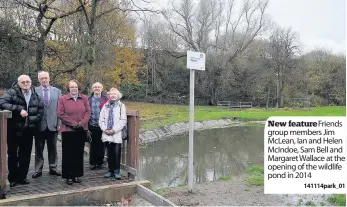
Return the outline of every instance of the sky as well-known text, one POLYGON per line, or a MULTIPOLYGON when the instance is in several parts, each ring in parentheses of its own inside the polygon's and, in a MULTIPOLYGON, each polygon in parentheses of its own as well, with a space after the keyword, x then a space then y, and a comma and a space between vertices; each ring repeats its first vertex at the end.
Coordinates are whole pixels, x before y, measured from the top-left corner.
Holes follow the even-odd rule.
POLYGON ((299 35, 303 48, 304 53, 311 51, 318 47, 323 47, 329 49, 335 53, 342 53, 346 54, 346 0, 270 0, 267 12, 278 25, 282 27, 292 27, 299 35))
MULTIPOLYGON (((346 0, 269 0, 269 4, 266 12, 277 25, 287 28, 291 27, 299 35, 302 46, 302 52, 306 53, 318 48, 325 48, 336 54, 346 54, 346 0)), ((158 9, 168 6, 170 0, 151 0, 151 2, 155 4, 158 9)))

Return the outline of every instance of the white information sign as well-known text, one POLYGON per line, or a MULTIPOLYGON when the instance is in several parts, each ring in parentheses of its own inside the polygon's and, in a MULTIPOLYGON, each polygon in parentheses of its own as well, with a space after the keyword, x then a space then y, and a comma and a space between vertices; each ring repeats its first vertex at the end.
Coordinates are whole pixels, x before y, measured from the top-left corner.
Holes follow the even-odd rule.
POLYGON ((205 70, 205 54, 200 52, 187 51, 187 67, 188 69, 201 70, 205 70))

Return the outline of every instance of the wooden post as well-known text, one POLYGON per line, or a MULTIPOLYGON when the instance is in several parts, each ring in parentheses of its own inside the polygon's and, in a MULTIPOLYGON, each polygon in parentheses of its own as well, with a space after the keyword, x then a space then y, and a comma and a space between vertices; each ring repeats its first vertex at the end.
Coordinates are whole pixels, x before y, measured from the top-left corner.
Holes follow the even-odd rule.
POLYGON ((140 125, 139 120, 139 112, 137 111, 132 111, 128 113, 128 118, 129 125, 130 125, 128 129, 129 131, 129 137, 127 145, 127 149, 128 157, 127 155, 128 160, 127 161, 127 165, 136 169, 138 169, 138 158, 139 148, 138 144, 139 140, 139 129, 140 125))
MULTIPOLYGON (((139 166, 139 131, 140 127, 139 112, 137 111, 129 111, 127 112, 128 132, 128 139, 127 141, 123 141, 122 158, 122 164, 125 165, 124 168, 131 167, 129 168, 136 169, 138 172, 139 166)), ((135 179, 135 175, 131 173, 130 174, 128 170, 128 176, 134 179, 135 179)))
POLYGON ((2 199, 6 198, 6 184, 7 178, 6 180, 7 158, 7 119, 12 117, 12 115, 11 111, 0 111, 0 199, 2 199))

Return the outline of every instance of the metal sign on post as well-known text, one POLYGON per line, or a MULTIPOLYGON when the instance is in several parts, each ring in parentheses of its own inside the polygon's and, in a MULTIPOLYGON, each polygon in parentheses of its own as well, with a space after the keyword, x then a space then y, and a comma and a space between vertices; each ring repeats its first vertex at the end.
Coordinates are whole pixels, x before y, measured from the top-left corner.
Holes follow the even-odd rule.
POLYGON ((189 170, 188 179, 188 183, 189 191, 193 191, 193 179, 194 175, 193 168, 193 147, 194 119, 194 92, 195 70, 205 70, 205 54, 199 52, 187 51, 187 68, 190 69, 190 97, 189 118, 189 153, 188 172, 189 170))

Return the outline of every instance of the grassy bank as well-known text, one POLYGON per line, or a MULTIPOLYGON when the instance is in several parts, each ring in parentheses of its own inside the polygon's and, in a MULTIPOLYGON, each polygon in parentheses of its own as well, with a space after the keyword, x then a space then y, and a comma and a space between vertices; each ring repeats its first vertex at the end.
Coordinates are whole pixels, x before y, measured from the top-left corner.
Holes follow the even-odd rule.
MULTIPOLYGON (((280 109, 260 109, 256 108, 241 110, 231 110, 213 106, 195 106, 195 121, 214 120, 237 117, 246 120, 265 120, 271 116, 346 116, 346 106, 315 107, 310 110, 302 110, 286 108, 280 109)), ((162 126, 170 125, 176 123, 189 121, 189 105, 165 105, 136 102, 125 102, 128 110, 136 110, 140 111, 142 128, 147 130, 162 126)))
POLYGON ((247 173, 247 179, 248 183, 252 185, 256 185, 261 186, 259 185, 264 185, 264 168, 256 165, 251 167, 246 171, 247 173))
POLYGON ((346 206, 346 194, 335 194, 328 198, 328 201, 332 204, 338 206, 346 206))

